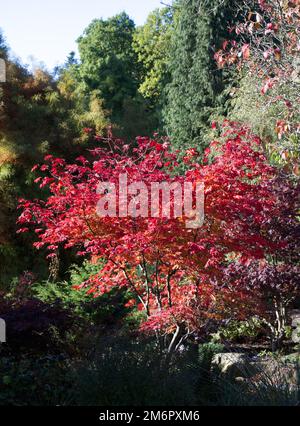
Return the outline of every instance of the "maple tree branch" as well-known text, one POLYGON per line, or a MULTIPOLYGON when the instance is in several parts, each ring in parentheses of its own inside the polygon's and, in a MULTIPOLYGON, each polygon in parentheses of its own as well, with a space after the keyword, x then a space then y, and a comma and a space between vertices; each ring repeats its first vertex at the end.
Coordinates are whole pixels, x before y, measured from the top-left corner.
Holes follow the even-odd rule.
POLYGON ((145 285, 146 283, 146 294, 147 300, 146 302, 147 312, 149 311, 150 299, 150 283, 148 275, 147 266, 145 258, 144 253, 142 253, 142 269, 143 269, 145 274, 146 280, 145 285))
POLYGON ((138 298, 143 305, 146 311, 148 316, 150 316, 149 307, 145 302, 142 296, 136 287, 134 283, 129 276, 127 270, 115 261, 114 260, 110 258, 109 260, 118 268, 122 271, 129 284, 132 289, 136 294, 138 298))

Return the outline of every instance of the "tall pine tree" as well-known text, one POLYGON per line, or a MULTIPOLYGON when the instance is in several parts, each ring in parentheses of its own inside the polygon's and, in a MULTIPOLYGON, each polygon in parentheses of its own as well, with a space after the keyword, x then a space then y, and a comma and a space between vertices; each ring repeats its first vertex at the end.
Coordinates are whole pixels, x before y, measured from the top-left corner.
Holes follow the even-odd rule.
POLYGON ((218 69, 214 59, 214 53, 228 36, 228 30, 236 9, 234 0, 179 0, 174 6, 178 11, 171 43, 169 69, 171 76, 171 81, 167 86, 165 92, 165 105, 163 113, 165 128, 172 141, 173 146, 180 149, 184 149, 194 146, 200 150, 205 147, 207 140, 207 132, 213 116, 222 115, 226 107, 226 97, 224 93, 224 76, 222 71, 218 69))

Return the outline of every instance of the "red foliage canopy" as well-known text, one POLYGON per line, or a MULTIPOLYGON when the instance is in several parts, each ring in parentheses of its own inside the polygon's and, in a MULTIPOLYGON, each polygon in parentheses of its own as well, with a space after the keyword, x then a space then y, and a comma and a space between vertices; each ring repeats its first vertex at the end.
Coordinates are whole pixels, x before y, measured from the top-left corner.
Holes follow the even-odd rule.
MULTIPOLYGON (((45 157, 45 164, 36 168, 46 175, 37 179, 41 187, 47 187, 51 194, 46 201, 20 201, 20 207, 23 211, 19 219, 20 232, 25 232, 33 226, 38 237, 35 247, 40 248, 46 246, 52 256, 60 245, 65 248, 78 247, 79 254, 95 259, 104 259, 104 266, 98 273, 82 285, 97 295, 107 292, 114 287, 127 287, 132 293, 134 299, 148 315, 143 329, 162 329, 168 332, 183 324, 187 334, 200 329, 213 312, 217 300, 213 284, 221 275, 222 266, 231 259, 237 259, 243 264, 252 259, 261 259, 284 245, 284 241, 274 241, 268 225, 270 217, 279 217, 282 209, 281 202, 272 189, 277 170, 268 165, 263 154, 260 139, 251 134, 247 128, 241 128, 235 123, 224 123, 223 142, 214 141, 206 152, 204 164, 195 163, 195 155, 187 153, 188 170, 184 175, 176 176, 176 155, 170 152, 166 140, 158 141, 146 138, 137 138, 137 145, 132 149, 118 141, 108 140, 106 148, 100 148, 89 153, 88 158, 81 157, 73 164, 67 164, 62 158, 45 157), (127 174, 128 182, 144 182, 148 188, 154 182, 205 182, 205 220, 203 226, 197 229, 186 228, 187 217, 183 214, 178 218, 154 217, 120 217, 118 210, 116 217, 99 217, 95 208, 102 195, 97 194, 98 181, 118 183, 120 174, 127 174)), ((132 194, 127 201, 129 205, 137 194, 132 194)))

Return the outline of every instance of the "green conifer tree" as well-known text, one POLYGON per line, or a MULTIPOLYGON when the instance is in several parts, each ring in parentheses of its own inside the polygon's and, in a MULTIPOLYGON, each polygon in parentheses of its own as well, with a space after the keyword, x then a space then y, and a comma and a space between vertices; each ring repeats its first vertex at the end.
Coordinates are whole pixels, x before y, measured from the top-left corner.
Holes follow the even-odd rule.
POLYGON ((223 0, 180 0, 173 6, 179 8, 171 43, 169 69, 171 76, 171 81, 167 86, 165 92, 165 103, 163 115, 166 130, 176 148, 185 149, 195 145, 201 152, 207 142, 207 134, 213 115, 222 115, 226 108, 226 97, 224 93, 224 76, 222 71, 218 70, 214 58, 214 53, 222 44, 228 35, 229 26, 234 15, 235 7, 235 1, 223 0))

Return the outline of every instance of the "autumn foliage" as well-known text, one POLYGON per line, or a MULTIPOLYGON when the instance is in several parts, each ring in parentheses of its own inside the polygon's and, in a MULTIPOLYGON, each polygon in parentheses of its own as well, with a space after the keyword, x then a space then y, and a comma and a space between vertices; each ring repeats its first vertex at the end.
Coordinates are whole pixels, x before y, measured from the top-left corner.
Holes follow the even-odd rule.
MULTIPOLYGON (((69 248, 76 247, 79 255, 87 256, 94 261, 100 258, 104 260, 103 267, 99 272, 81 285, 96 296, 108 292, 115 287, 127 289, 133 296, 128 306, 135 305, 146 314, 142 327, 144 331, 156 331, 169 334, 175 332, 171 345, 172 350, 193 333, 203 331, 208 320, 220 314, 222 302, 222 283, 224 268, 229 263, 235 261, 244 266, 250 262, 264 259, 287 244, 284 238, 274 238, 274 226, 270 223, 270 218, 281 218, 283 202, 274 190, 278 170, 268 165, 262 151, 261 141, 246 128, 239 127, 236 123, 225 122, 222 140, 213 142, 206 151, 203 163, 199 161, 196 150, 188 152, 186 158, 188 169, 184 175, 176 176, 176 153, 170 153, 167 141, 137 137, 135 149, 131 149, 120 140, 102 140, 103 147, 95 149, 86 156, 78 158, 74 164, 68 164, 61 158, 46 157, 45 164, 34 168, 42 175, 35 180, 41 188, 46 187, 50 194, 46 201, 37 200, 31 201, 21 200, 20 233, 34 228, 38 240, 35 244, 36 248, 47 247, 50 257, 54 256, 59 247, 69 248), (203 182, 205 189, 205 220, 203 226, 197 229, 186 228, 187 217, 172 218, 156 217, 111 217, 98 217, 96 209, 100 195, 96 193, 99 181, 117 182, 121 173, 126 173, 130 182, 141 181, 148 185, 154 182, 203 182)), ((131 203, 138 194, 133 194, 127 203, 131 203)))
POLYGON ((231 66, 254 78, 264 99, 265 109, 276 105, 279 111, 275 128, 280 146, 279 152, 284 162, 294 174, 299 175, 299 135, 300 131, 299 112, 300 60, 300 6, 299 1, 278 0, 242 0, 241 5, 241 16, 231 29, 231 38, 224 41, 222 48, 215 53, 215 60, 220 68, 231 66))

